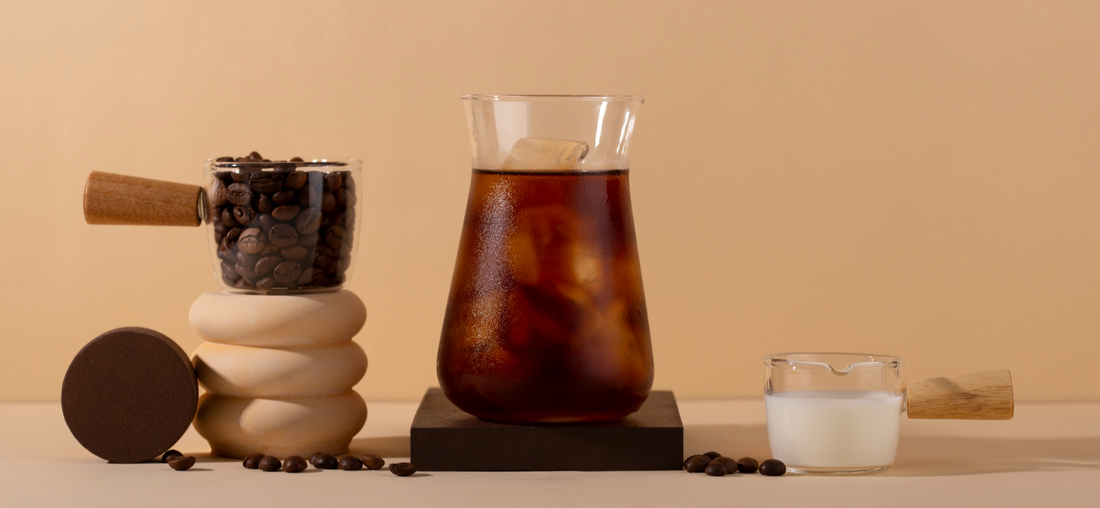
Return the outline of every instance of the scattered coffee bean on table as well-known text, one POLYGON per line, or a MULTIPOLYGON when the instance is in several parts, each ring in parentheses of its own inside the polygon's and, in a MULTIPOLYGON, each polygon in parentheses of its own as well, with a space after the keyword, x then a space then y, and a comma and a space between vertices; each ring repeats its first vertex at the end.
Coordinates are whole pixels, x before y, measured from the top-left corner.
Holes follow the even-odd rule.
POLYGON ((717 463, 723 465, 726 469, 727 473, 732 474, 738 472, 738 465, 737 461, 729 457, 722 456, 714 459, 711 463, 717 463))
POLYGON ((712 460, 722 456, 720 453, 714 451, 710 451, 703 454, 705 456, 712 460))
POLYGON ((248 456, 244 459, 242 463, 243 467, 250 469, 258 469, 260 461, 264 458, 264 454, 256 453, 248 456))
POLYGON ((189 469, 197 462, 194 456, 180 456, 171 458, 168 462, 169 465, 173 470, 182 471, 189 469))
POLYGON ((355 471, 359 470, 363 468, 363 462, 358 457, 352 456, 345 456, 339 460, 338 466, 340 470, 351 471, 355 471))
POLYGON ((722 464, 718 462, 712 461, 705 468, 705 474, 709 476, 723 476, 727 474, 727 468, 722 464))
POLYGON ((695 473, 704 472, 708 464, 711 462, 709 458, 703 455, 697 455, 690 457, 684 462, 684 469, 690 473, 695 473))
POLYGON ((324 455, 323 453, 319 452, 312 454, 307 460, 309 464, 316 466, 317 460, 324 455))
POLYGON ((282 466, 282 462, 278 458, 271 456, 266 456, 260 460, 258 465, 259 469, 266 472, 270 472, 279 471, 282 466))
POLYGON ((385 464, 385 462, 380 456, 372 454, 364 455, 361 458, 361 459, 365 467, 371 470, 377 470, 382 468, 385 464))
POLYGON ((209 217, 213 227, 218 257, 222 259, 220 274, 225 286, 250 291, 281 292, 340 287, 344 283, 351 259, 355 221, 356 185, 350 171, 334 170, 345 162, 306 162, 297 157, 288 161, 270 161, 254 152, 245 158, 220 157, 212 164, 211 181, 208 187, 209 217))
POLYGON ((745 473, 749 474, 757 472, 759 468, 759 464, 755 459, 748 457, 743 457, 737 461, 738 465, 738 472, 745 473))
POLYGON ((416 473, 417 469, 415 465, 407 462, 397 463, 389 465, 390 472, 398 476, 409 476, 416 473))
POLYGON ((786 470, 785 464, 781 461, 774 459, 769 459, 762 462, 759 467, 760 474, 767 476, 781 476, 785 474, 786 470))
POLYGON ((335 469, 338 467, 338 463, 337 459, 333 456, 329 454, 321 454, 313 463, 314 467, 318 469, 335 469))
POLYGON ((283 462, 283 471, 290 473, 296 473, 307 469, 308 465, 304 458, 295 455, 287 458, 283 462))
POLYGON ((172 459, 176 457, 182 457, 183 455, 179 451, 172 449, 164 453, 161 458, 162 462, 167 463, 172 459))

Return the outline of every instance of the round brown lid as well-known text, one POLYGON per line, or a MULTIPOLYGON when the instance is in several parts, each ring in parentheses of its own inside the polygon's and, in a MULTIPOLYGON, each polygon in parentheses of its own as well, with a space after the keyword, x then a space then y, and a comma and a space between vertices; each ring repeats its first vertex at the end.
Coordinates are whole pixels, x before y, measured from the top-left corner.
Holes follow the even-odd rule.
POLYGON ((186 431, 196 413, 198 394, 197 382, 192 364, 186 353, 173 341, 161 333, 146 328, 128 327, 107 331, 83 347, 69 366, 62 387, 62 407, 65 420, 74 437, 90 452, 111 462, 126 463, 142 462, 156 457, 171 448, 186 431))

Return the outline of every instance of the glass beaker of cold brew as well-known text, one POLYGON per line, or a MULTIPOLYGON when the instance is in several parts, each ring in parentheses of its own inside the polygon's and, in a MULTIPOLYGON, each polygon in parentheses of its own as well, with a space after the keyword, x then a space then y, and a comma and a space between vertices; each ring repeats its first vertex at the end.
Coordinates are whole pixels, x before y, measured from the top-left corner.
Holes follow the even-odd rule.
POLYGON ((463 99, 472 142, 473 172, 466 214, 442 331, 437 368, 442 390, 457 407, 479 418, 503 422, 550 423, 614 420, 638 410, 650 392, 654 373, 647 314, 630 201, 628 148, 641 96, 533 96, 467 95, 463 99))

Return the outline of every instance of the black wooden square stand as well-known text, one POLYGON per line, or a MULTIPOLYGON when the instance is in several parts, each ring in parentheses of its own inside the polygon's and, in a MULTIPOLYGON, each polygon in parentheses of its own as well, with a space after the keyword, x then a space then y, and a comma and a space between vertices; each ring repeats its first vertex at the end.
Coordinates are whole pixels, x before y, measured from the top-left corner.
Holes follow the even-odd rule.
POLYGON ((487 422, 468 415, 449 402, 439 388, 430 388, 424 396, 411 427, 411 461, 422 471, 545 471, 678 470, 682 468, 683 454, 683 428, 675 398, 671 391, 654 391, 636 413, 615 422, 586 423, 563 425, 518 425, 487 422))

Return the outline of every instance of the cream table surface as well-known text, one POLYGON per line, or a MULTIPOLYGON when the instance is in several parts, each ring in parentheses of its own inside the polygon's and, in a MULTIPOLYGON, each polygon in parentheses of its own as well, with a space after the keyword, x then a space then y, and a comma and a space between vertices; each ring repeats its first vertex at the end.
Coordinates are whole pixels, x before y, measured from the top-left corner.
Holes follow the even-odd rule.
MULTIPOLYGON (((267 473, 242 468, 239 461, 210 457, 206 443, 191 428, 176 448, 200 461, 190 472, 174 472, 162 463, 108 464, 86 452, 68 432, 58 404, 0 404, 0 507, 78 506, 82 507, 169 506, 370 506, 471 507, 682 506, 716 502, 716 506, 846 506, 1100 507, 1100 402, 1018 404, 1014 420, 998 422, 904 420, 896 467, 887 473, 861 477, 831 477, 736 475, 718 478, 678 471, 646 472, 543 472, 487 473, 428 472, 401 479, 385 471, 311 471, 303 474, 267 473)), ((762 400, 681 400, 686 454, 715 450, 733 456, 769 457, 762 400)), ((408 430, 417 405, 412 402, 369 402, 368 424, 352 444, 352 452, 377 452, 390 462, 408 456, 408 430)))

